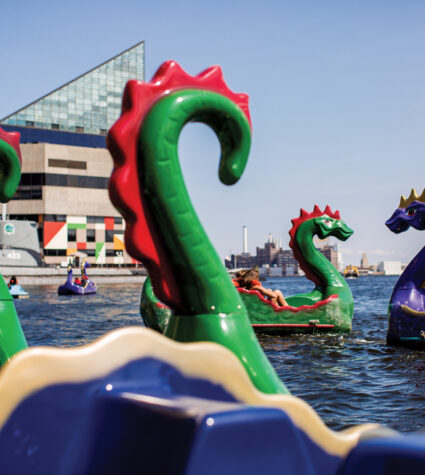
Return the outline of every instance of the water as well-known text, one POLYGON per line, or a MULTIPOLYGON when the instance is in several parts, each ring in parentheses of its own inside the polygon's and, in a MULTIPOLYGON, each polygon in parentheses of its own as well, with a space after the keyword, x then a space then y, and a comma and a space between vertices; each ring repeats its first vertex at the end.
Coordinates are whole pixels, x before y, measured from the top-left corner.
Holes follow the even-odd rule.
MULTIPOLYGON (((348 280, 356 303, 351 335, 319 335, 259 336, 260 342, 279 375, 293 394, 302 398, 312 405, 329 427, 339 430, 359 423, 376 422, 402 432, 416 431, 425 428, 424 404, 425 400, 425 352, 386 346, 385 339, 387 324, 387 303, 397 278, 390 276, 377 276, 348 280)), ((138 310, 141 284, 128 285, 101 285, 97 294, 83 297, 57 296, 57 286, 25 287, 30 293, 30 299, 15 302, 29 345, 74 346, 89 342, 116 328, 131 325, 142 325, 138 310)), ((267 287, 279 289, 286 295, 312 290, 312 285, 306 278, 272 278, 267 281, 267 287)))

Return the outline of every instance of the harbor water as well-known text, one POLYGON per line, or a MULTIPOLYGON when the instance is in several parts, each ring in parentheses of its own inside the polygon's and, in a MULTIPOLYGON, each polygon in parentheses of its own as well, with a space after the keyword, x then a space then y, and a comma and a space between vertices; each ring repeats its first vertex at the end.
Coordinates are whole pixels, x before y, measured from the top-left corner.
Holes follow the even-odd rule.
MULTIPOLYGON (((355 307, 352 333, 348 335, 326 335, 322 334, 281 336, 259 335, 260 343, 280 377, 293 394, 302 398, 312 405, 329 427, 338 430, 361 423, 375 422, 402 432, 418 431, 425 428, 425 352, 386 346, 385 339, 387 324, 387 305, 397 277, 389 276, 372 276, 349 280, 355 302, 355 307)), ((15 302, 29 346, 42 345, 67 347, 85 344, 116 328, 132 325, 142 325, 139 313, 141 283, 121 285, 101 285, 97 294, 82 297, 57 295, 57 286, 26 286, 31 298, 15 302)), ((312 290, 312 283, 302 277, 284 278, 270 278, 264 285, 281 291, 286 295, 312 290)))

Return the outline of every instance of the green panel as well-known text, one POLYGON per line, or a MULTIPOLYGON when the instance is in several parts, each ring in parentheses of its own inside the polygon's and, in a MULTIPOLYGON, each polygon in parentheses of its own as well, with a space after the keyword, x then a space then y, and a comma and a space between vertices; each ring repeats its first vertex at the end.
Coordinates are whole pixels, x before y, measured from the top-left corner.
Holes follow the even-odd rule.
POLYGON ((86 229, 87 225, 86 224, 78 223, 67 223, 67 228, 70 229, 86 229))
POLYGON ((105 245, 105 243, 101 242, 96 242, 95 245, 95 257, 97 261, 99 257, 102 252, 103 249, 105 245))

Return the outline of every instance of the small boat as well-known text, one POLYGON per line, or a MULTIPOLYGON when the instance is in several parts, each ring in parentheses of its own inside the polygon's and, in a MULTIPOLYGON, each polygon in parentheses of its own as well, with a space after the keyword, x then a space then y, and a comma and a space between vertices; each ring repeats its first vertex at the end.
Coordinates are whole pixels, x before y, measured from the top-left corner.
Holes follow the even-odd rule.
MULTIPOLYGON (((425 246, 418 253, 407 266, 395 284, 388 307, 388 321, 387 344, 391 346, 399 346, 425 349, 425 292, 424 281, 425 259, 425 246)), ((413 188, 409 198, 401 197, 399 206, 385 224, 392 232, 398 234, 406 231, 411 227, 420 231, 425 229, 425 189, 420 197, 413 188)))
POLYGON ((68 267, 68 276, 66 282, 58 288, 58 295, 82 295, 93 294, 97 292, 97 287, 95 283, 88 278, 86 272, 86 268, 88 264, 84 259, 81 268, 81 278, 75 278, 73 282, 73 272, 71 264, 68 267))
POLYGON ((354 278, 358 278, 359 276, 359 272, 356 266, 352 265, 347 265, 344 271, 344 277, 347 279, 354 278))
POLYGON ((21 285, 19 284, 14 284, 16 285, 12 285, 9 287, 9 291, 11 295, 14 299, 24 299, 29 298, 29 293, 23 289, 21 285))

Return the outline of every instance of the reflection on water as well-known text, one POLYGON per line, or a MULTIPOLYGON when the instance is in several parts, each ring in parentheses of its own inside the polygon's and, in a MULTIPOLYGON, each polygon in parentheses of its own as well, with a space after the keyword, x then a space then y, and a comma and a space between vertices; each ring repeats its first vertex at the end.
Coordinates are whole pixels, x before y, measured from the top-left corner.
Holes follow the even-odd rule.
MULTIPOLYGON (((364 277, 348 281, 355 299, 355 309, 352 334, 348 335, 323 335, 259 336, 261 344, 279 375, 294 395, 301 397, 311 404, 330 427, 340 429, 364 422, 377 422, 397 430, 408 432, 425 428, 425 418, 423 409, 425 400, 425 352, 389 347, 385 343, 387 324, 387 306, 390 295, 397 278, 390 277, 364 277)), ((84 344, 97 338, 115 328, 131 325, 142 325, 139 313, 140 284, 128 285, 101 285, 97 294, 85 296, 57 296, 57 286, 27 287, 32 298, 15 302, 29 345, 72 346, 84 344)), ((279 289, 286 295, 312 290, 312 284, 304 278, 270 278, 265 284, 269 287, 279 289)))

